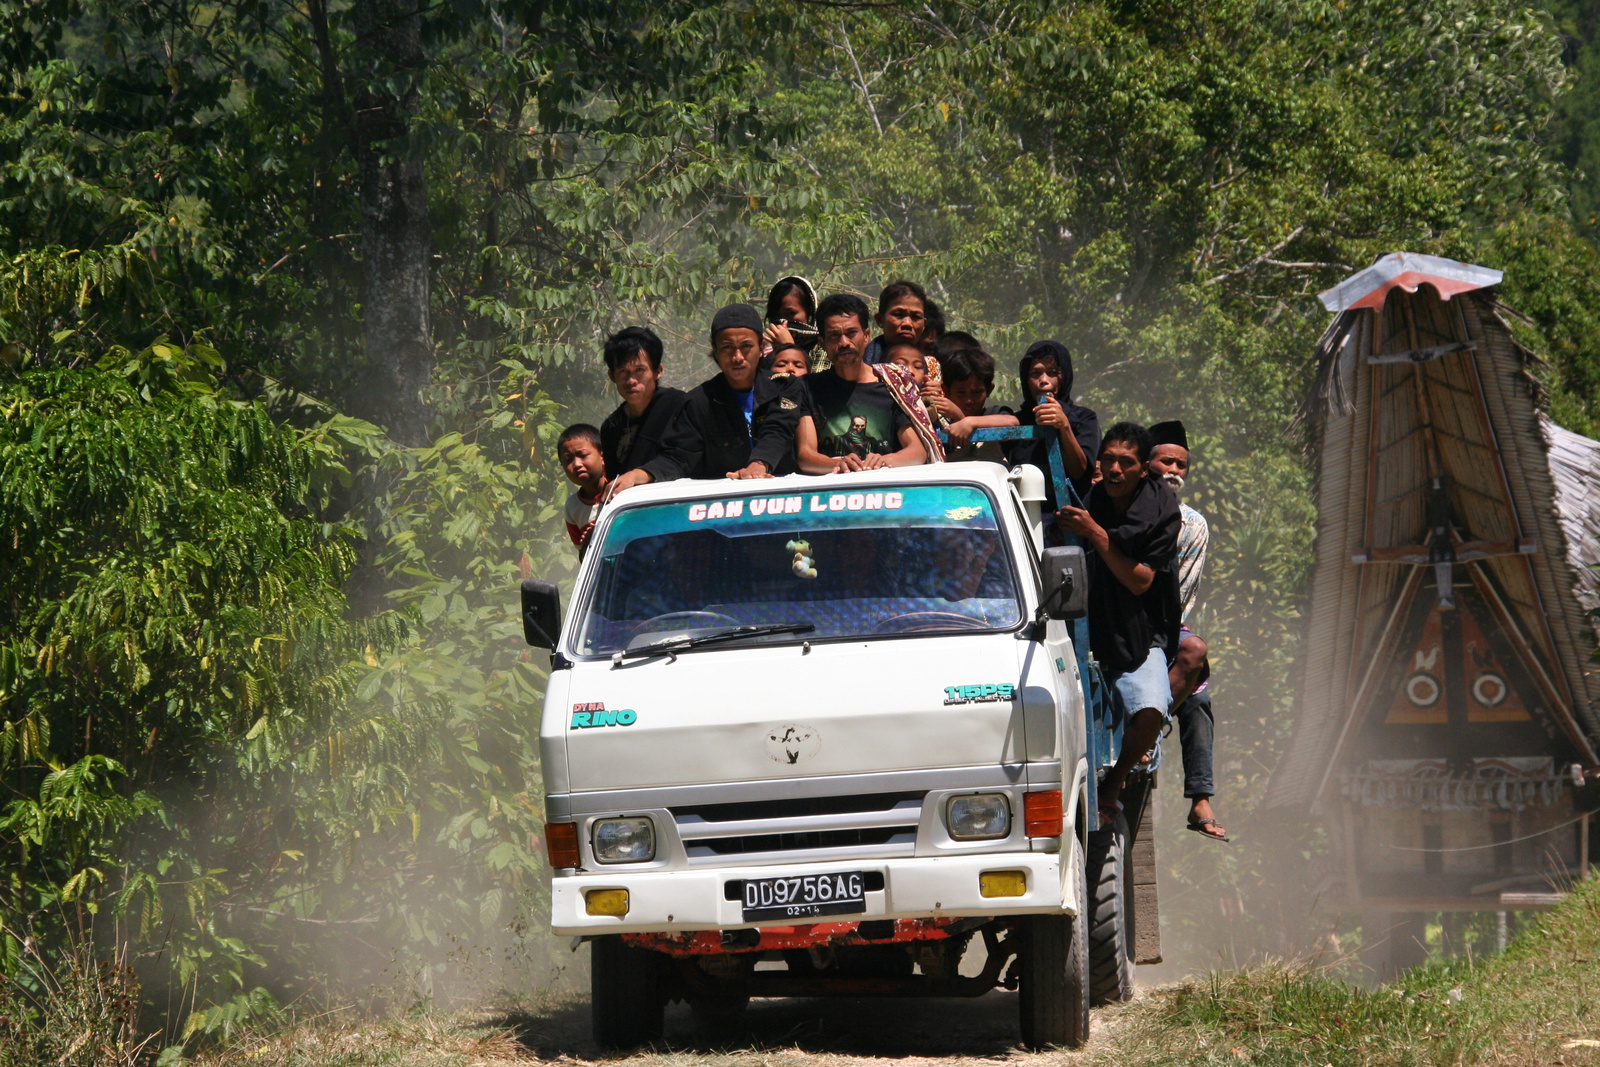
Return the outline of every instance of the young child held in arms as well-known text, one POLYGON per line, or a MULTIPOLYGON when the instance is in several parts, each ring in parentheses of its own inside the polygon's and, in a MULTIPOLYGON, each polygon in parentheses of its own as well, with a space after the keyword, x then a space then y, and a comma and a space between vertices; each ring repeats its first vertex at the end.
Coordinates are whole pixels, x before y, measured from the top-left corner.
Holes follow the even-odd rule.
POLYGON ((937 429, 946 429, 946 424, 935 404, 935 398, 942 395, 936 381, 940 365, 936 359, 927 355, 920 346, 904 342, 891 343, 886 352, 884 362, 897 364, 906 368, 911 374, 922 396, 932 424, 937 429))
POLYGON ((972 432, 981 428, 1017 426, 1020 422, 1008 407, 986 405, 993 388, 995 366, 993 358, 978 349, 961 349, 945 357, 942 364, 943 393, 932 402, 948 421, 949 446, 946 460, 978 460, 1005 463, 1004 450, 999 442, 971 443, 972 432))
POLYGON ((885 354, 884 362, 897 364, 906 367, 911 373, 919 390, 926 384, 928 370, 925 354, 919 345, 903 342, 895 342, 890 344, 885 354))
POLYGON ((562 431, 557 444, 558 459, 566 476, 577 488, 567 499, 565 507, 566 530, 581 555, 593 530, 604 494, 610 481, 606 474, 599 430, 591 425, 579 423, 562 431))

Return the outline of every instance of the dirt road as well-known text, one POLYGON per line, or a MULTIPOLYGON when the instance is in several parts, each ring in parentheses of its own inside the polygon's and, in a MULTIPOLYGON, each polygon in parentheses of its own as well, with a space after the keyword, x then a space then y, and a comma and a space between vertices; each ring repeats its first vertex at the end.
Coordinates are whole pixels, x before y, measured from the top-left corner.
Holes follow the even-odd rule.
MULTIPOLYGON (((996 991, 972 1000, 835 1000, 779 999, 753 1002, 740 1024, 713 1035, 697 1030, 686 1006, 674 1005, 667 1012, 665 1048, 608 1062, 626 1065, 696 1064, 711 1067, 817 1067, 895 1063, 896 1067, 950 1066, 975 1059, 1023 1065, 1078 1061, 1083 1054, 1059 1052, 1033 1054, 1020 1050, 1016 994, 996 991)), ((542 1059, 597 1059, 601 1054, 588 1037, 588 1004, 580 1002, 514 1020, 515 1030, 522 1048, 542 1059)), ((1102 1045, 1115 1026, 1115 1010, 1095 1010, 1091 1051, 1102 1045)))

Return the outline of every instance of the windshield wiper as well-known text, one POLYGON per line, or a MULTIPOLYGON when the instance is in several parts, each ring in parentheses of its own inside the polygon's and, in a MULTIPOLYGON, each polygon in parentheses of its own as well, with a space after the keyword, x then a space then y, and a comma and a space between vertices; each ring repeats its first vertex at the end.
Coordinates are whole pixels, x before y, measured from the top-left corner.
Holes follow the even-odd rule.
POLYGON ((684 634, 615 653, 612 657, 614 664, 635 656, 674 655, 680 651, 715 643, 742 638, 768 635, 809 633, 815 630, 814 623, 784 623, 779 624, 743 625, 707 633, 691 635, 684 634))

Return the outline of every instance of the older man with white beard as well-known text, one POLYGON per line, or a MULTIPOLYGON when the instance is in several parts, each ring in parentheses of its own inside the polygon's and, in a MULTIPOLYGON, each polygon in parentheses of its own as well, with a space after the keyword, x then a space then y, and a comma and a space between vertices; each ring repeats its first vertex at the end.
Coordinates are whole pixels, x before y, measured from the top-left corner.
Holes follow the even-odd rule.
MULTIPOLYGON (((1176 558, 1183 625, 1178 653, 1169 672, 1185 772, 1184 796, 1192 802, 1187 827, 1207 837, 1227 842, 1226 832, 1216 819, 1210 801, 1215 792, 1213 776, 1214 718, 1208 687, 1209 668, 1206 642, 1189 629, 1205 564, 1210 529, 1202 513, 1180 502, 1181 523, 1176 558)), ((1175 420, 1150 426, 1153 445, 1149 468, 1176 493, 1180 492, 1189 473, 1190 455, 1185 427, 1175 420)))

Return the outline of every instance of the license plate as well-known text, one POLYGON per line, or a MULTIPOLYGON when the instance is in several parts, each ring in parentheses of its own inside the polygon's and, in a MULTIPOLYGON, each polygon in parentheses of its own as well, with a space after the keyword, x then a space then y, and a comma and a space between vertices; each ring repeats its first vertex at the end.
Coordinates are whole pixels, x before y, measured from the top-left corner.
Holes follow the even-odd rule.
POLYGON ((748 922, 777 918, 800 918, 866 912, 864 877, 862 872, 845 873, 745 880, 743 884, 743 919, 748 922))

